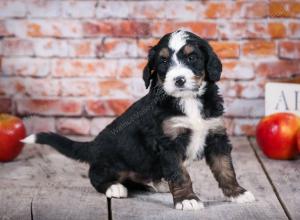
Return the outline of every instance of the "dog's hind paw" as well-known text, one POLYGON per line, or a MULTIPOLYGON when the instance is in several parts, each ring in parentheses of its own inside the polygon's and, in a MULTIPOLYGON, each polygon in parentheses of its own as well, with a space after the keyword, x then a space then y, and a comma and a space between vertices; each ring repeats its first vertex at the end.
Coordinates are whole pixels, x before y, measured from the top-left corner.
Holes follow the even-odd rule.
POLYGON ((129 195, 128 194, 127 188, 123 186, 124 185, 117 183, 119 184, 114 184, 109 187, 106 191, 106 197, 111 198, 125 198, 129 195))
POLYGON ((247 191, 243 193, 236 197, 230 197, 230 201, 238 203, 246 203, 253 202, 255 201, 255 197, 254 196, 250 191, 247 191))
POLYGON ((204 206, 202 202, 195 200, 197 199, 192 199, 190 200, 184 200, 175 204, 175 209, 182 210, 196 210, 204 208, 204 206))

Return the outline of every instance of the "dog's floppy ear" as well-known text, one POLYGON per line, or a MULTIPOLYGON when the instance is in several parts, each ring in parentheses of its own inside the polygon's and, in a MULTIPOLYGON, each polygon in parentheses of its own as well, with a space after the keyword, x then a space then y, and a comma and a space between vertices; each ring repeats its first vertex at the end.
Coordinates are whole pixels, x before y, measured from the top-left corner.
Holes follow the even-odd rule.
POLYGON ((212 81, 215 82, 220 80, 222 69, 222 64, 220 60, 213 50, 211 46, 208 43, 208 42, 200 38, 198 40, 198 44, 200 48, 200 49, 204 50, 206 57, 206 77, 208 81, 212 81))
POLYGON ((154 72, 155 71, 154 68, 154 61, 155 51, 154 47, 150 49, 148 56, 148 62, 145 67, 143 71, 143 79, 145 83, 146 88, 147 90, 149 86, 152 78, 153 78, 154 72))

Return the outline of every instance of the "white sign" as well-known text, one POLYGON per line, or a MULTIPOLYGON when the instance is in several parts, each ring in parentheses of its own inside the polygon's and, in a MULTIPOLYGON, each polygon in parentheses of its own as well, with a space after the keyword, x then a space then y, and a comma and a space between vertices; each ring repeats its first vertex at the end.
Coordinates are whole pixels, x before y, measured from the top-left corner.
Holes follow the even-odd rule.
POLYGON ((265 115, 269 115, 278 112, 289 112, 294 113, 300 116, 300 84, 290 83, 275 83, 271 82, 266 84, 265 95, 265 115))

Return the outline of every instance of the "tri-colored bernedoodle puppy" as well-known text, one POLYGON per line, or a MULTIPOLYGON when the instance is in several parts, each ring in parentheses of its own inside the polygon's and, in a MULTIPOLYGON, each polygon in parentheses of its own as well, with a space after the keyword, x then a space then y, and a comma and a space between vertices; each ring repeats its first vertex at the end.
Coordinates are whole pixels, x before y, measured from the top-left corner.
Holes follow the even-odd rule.
POLYGON ((223 110, 223 100, 219 93, 216 83, 220 78, 222 70, 222 64, 208 42, 192 33, 187 31, 178 30, 178 31, 164 35, 156 46, 152 47, 149 52, 148 61, 143 73, 143 78, 146 88, 150 87, 148 94, 136 102, 124 113, 110 124, 91 142, 76 142, 54 133, 40 133, 32 135, 22 141, 26 143, 36 143, 49 145, 68 157, 85 162, 90 163, 89 176, 91 183, 99 193, 103 193, 108 197, 120 198, 127 197, 128 193, 127 185, 131 182, 151 186, 158 191, 167 191, 172 193, 175 209, 192 210, 204 207, 193 191, 191 180, 186 168, 190 162, 205 157, 206 161, 225 196, 231 200, 239 203, 255 201, 253 194, 240 186, 237 181, 231 158, 231 145, 222 121, 223 110))

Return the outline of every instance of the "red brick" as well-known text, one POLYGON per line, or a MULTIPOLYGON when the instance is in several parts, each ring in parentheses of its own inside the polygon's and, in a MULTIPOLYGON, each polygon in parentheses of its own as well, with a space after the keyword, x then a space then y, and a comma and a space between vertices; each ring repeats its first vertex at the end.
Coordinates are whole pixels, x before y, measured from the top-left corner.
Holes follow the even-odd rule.
POLYGON ((4 75, 8 75, 13 76, 13 75, 20 76, 27 76, 42 77, 47 76, 50 72, 50 65, 49 60, 45 59, 35 58, 2 58, 2 72, 4 75))
POLYGON ((300 62, 297 60, 277 60, 279 61, 260 62, 262 63, 257 64, 255 72, 260 75, 262 76, 266 76, 272 78, 277 78, 279 77, 286 78, 290 77, 294 75, 300 75, 300 62))
POLYGON ((240 17, 247 18, 264 18, 268 16, 268 6, 267 2, 261 1, 242 1, 240 2, 236 2, 235 5, 235 10, 237 10, 241 12, 240 17))
POLYGON ((218 36, 217 28, 217 24, 214 22, 181 22, 167 21, 164 21, 160 22, 152 22, 151 25, 151 32, 152 36, 157 37, 161 37, 167 33, 172 32, 179 29, 183 29, 191 31, 200 36, 203 38, 212 39, 216 39, 218 36))
POLYGON ((105 56, 103 57, 112 58, 116 58, 133 57, 137 57, 137 41, 134 39, 114 38, 107 38, 106 40, 105 38, 103 43, 100 47, 96 47, 98 48, 97 53, 99 52, 105 56))
POLYGON ((155 46, 158 43, 159 39, 157 38, 148 38, 146 39, 138 39, 138 55, 142 57, 147 57, 149 51, 151 47, 155 46))
POLYGON ((102 54, 99 52, 97 52, 97 47, 101 47, 102 43, 102 39, 98 39, 94 40, 90 39, 86 40, 87 39, 78 39, 74 40, 69 40, 68 43, 68 49, 69 57, 96 57, 96 54, 99 58, 100 57, 104 54, 102 54))
POLYGON ((298 59, 300 58, 300 41, 284 41, 279 43, 279 55, 281 58, 298 59))
POLYGON ((0 37, 4 37, 11 36, 11 35, 8 31, 6 27, 5 22, 2 20, 0 20, 0 37))
POLYGON ((262 99, 247 99, 229 98, 225 98, 225 115, 228 117, 262 117, 264 114, 264 100, 262 99))
POLYGON ((93 17, 95 16, 96 6, 96 1, 64 1, 61 3, 62 11, 62 16, 66 17, 81 18, 88 18, 93 17))
POLYGON ((92 59, 55 59, 52 63, 52 72, 53 76, 58 77, 66 77, 83 76, 87 77, 96 76, 103 78, 107 78, 114 77, 116 73, 116 60, 92 59))
POLYGON ((0 97, 0 113, 12 113, 12 102, 11 98, 0 97))
POLYGON ((238 58, 239 56, 239 44, 235 42, 229 42, 215 41, 217 42, 212 41, 210 44, 219 57, 224 58, 238 58))
POLYGON ((102 117, 100 118, 93 118, 91 121, 91 135, 96 136, 109 124, 115 119, 112 117, 102 117))
POLYGON ((177 30, 182 28, 183 29, 189 30, 194 33, 198 35, 203 38, 210 39, 214 39, 218 37, 217 26, 217 24, 213 22, 179 22, 174 24, 174 28, 173 31, 177 30))
POLYGON ((150 23, 138 21, 125 20, 121 21, 96 21, 90 22, 92 21, 87 21, 83 23, 83 30, 84 36, 89 36, 87 37, 94 36, 103 36, 124 37, 144 37, 149 35, 149 24, 150 23))
POLYGON ((272 22, 268 24, 268 28, 269 34, 271 37, 272 38, 282 38, 286 37, 286 31, 285 24, 283 23, 276 22, 272 22))
POLYGON ((229 79, 242 79, 246 80, 253 79, 255 75, 253 63, 246 61, 224 61, 223 63, 223 67, 222 78, 229 79))
POLYGON ((113 80, 102 80, 98 82, 98 86, 100 90, 100 95, 101 97, 112 98, 119 98, 126 99, 131 98, 129 99, 139 98, 147 93, 144 84, 144 83, 141 77, 138 78, 129 78, 113 80))
POLYGON ((263 22, 247 22, 247 29, 245 33, 244 37, 250 39, 264 38, 268 38, 269 37, 268 28, 267 24, 263 22))
POLYGON ((97 80, 93 79, 78 79, 74 78, 76 79, 62 79, 61 82, 61 90, 62 96, 96 96, 100 94, 99 88, 97 86, 97 80))
POLYGON ((272 17, 284 18, 293 17, 299 17, 300 15, 300 3, 295 1, 296 2, 290 1, 274 1, 269 3, 269 16, 272 17))
POLYGON ((124 99, 111 99, 105 100, 101 99, 95 100, 88 100, 85 107, 86 111, 88 114, 89 115, 96 116, 94 115, 101 116, 116 116, 122 114, 128 107, 132 105, 133 101, 132 100, 124 99))
POLYGON ((3 42, 3 54, 6 56, 30 56, 34 54, 33 43, 29 40, 13 38, 8 38, 10 39, 4 39, 3 42))
POLYGON ((239 21, 230 22, 226 21, 227 22, 221 23, 218 26, 218 30, 221 38, 224 39, 240 39, 244 37, 247 29, 247 25, 245 22, 239 21))
POLYGON ((289 32, 288 36, 291 38, 300 38, 300 22, 296 23, 298 22, 292 22, 290 23, 289 24, 289 32))
POLYGON ((76 116, 81 115, 82 111, 82 104, 80 100, 72 99, 59 99, 55 98, 51 99, 28 99, 24 98, 22 99, 18 99, 16 100, 17 106, 17 110, 19 114, 29 114, 50 115, 55 115, 76 116))
POLYGON ((56 128, 58 132, 63 134, 66 135, 71 135, 69 134, 76 135, 88 135, 90 132, 90 122, 88 119, 84 118, 60 118, 56 120, 56 128))
POLYGON ((26 2, 17 0, 1 0, 0 3, 0 17, 25 17, 26 13, 26 2))
POLYGON ((234 118, 232 122, 233 126, 233 131, 232 135, 238 136, 241 135, 251 136, 255 136, 256 128, 257 125, 259 121, 260 120, 256 118, 246 119, 234 118))
POLYGON ((102 81, 98 82, 98 86, 100 89, 101 96, 114 97, 124 96, 124 95, 129 93, 129 89, 127 83, 122 80, 104 80, 106 81, 102 81))
POLYGON ((233 12, 233 8, 231 2, 208 2, 207 5, 207 7, 205 11, 205 16, 208 18, 229 18, 231 17, 233 12))
MULTIPOLYGON (((25 34, 30 37, 73 37, 71 38, 77 37, 81 37, 83 33, 82 32, 82 26, 80 21, 74 20, 61 20, 57 19, 53 20, 49 20, 34 19, 36 20, 22 21, 18 21, 24 23, 26 33, 19 33, 19 31, 15 29, 11 30, 16 34, 21 36, 25 34)), ((16 22, 15 26, 19 25, 23 25, 17 23, 16 22)))
POLYGON ((147 60, 141 59, 121 59, 123 60, 119 60, 118 64, 117 75, 123 78, 132 77, 142 77, 142 73, 145 66, 146 66, 147 60))
POLYGON ((276 56, 276 46, 275 42, 271 41, 260 41, 256 40, 258 41, 249 41, 243 44, 242 47, 242 51, 244 56, 251 57, 261 57, 272 56, 276 56))
POLYGON ((27 135, 33 134, 41 132, 50 132, 48 131, 54 132, 55 130, 55 122, 54 118, 50 117, 44 117, 32 116, 28 116, 23 118, 23 121, 25 125, 26 129, 27 135))
POLYGON ((224 126, 225 126, 227 134, 231 136, 233 135, 233 119, 229 117, 227 118, 228 117, 223 117, 224 126))

